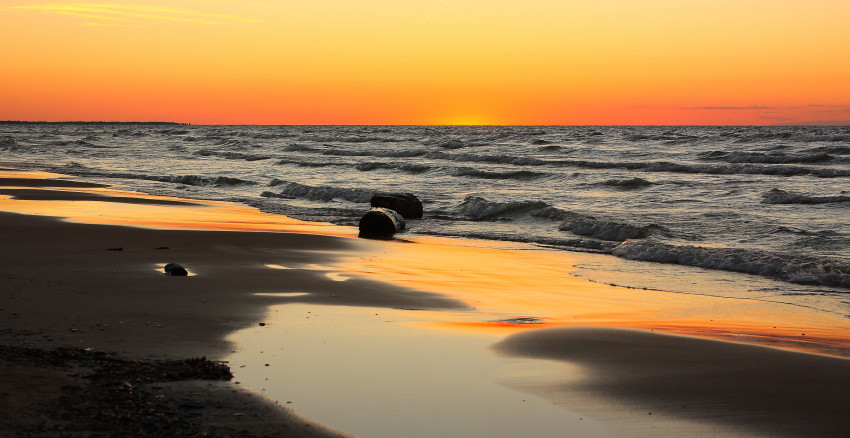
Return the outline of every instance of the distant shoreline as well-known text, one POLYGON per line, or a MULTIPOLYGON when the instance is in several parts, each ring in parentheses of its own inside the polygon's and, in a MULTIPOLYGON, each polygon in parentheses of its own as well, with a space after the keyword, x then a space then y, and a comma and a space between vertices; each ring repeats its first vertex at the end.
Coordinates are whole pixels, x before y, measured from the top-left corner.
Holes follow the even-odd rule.
POLYGON ((186 126, 190 125, 189 123, 154 121, 82 121, 24 121, 0 120, 0 125, 15 125, 19 124, 24 125, 58 125, 62 124, 75 125, 126 125, 130 124, 135 125, 170 125, 186 126))

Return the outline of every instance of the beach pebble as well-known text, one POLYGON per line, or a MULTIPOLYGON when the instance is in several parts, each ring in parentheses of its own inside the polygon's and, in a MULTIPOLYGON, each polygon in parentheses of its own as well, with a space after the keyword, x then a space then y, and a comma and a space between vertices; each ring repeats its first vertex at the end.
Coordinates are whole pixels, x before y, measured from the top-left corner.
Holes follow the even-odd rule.
POLYGON ((169 263, 165 265, 164 270, 165 274, 171 276, 188 276, 188 271, 184 267, 176 263, 169 263))
POLYGON ((371 207, 376 208, 386 208, 396 212, 406 219, 419 219, 423 217, 423 206, 421 201, 414 195, 410 193, 376 193, 370 200, 371 207))
POLYGON ((392 238, 394 234, 405 229, 405 224, 404 220, 398 213, 393 210, 385 208, 373 208, 366 213, 361 219, 359 223, 359 237, 363 238, 380 239, 388 239, 392 238))

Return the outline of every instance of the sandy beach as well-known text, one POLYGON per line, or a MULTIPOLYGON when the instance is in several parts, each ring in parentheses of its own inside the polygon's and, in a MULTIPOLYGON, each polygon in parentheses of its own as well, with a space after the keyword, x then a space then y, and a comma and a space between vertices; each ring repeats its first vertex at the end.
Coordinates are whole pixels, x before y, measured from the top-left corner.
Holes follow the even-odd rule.
POLYGON ((502 250, 434 242, 378 242, 353 239, 356 230, 319 224, 309 224, 226 205, 117 192, 96 184, 7 169, 0 173, 0 322, 0 405, 5 413, 0 428, 9 436, 171 435, 186 436, 345 436, 239 385, 219 362, 237 348, 226 339, 233 332, 262 324, 269 306, 291 303, 416 310, 439 318, 422 324, 442 330, 469 331, 490 330, 502 336, 493 351, 506 356, 556 360, 579 367, 583 372, 542 385, 516 385, 519 390, 573 407, 613 426, 616 435, 675 436, 687 432, 728 436, 840 436, 850 428, 850 362, 845 359, 850 331, 846 318, 775 303, 642 291, 568 278, 563 263, 533 252, 520 256, 502 250), (544 297, 553 280, 571 293, 569 310, 557 309, 544 297), (187 277, 165 276, 161 267, 175 261, 190 270, 187 277), (328 265, 346 272, 345 282, 327 276, 328 265), (534 289, 539 295, 520 299, 514 293, 534 289), (516 315, 497 315, 496 310, 510 307, 516 315), (515 318, 543 315, 532 324, 515 318))

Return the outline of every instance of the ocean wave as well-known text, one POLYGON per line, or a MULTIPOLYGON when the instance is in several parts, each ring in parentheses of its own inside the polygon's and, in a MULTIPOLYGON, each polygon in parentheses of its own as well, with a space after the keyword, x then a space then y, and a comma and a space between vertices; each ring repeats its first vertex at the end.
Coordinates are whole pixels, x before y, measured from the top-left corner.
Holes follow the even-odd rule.
POLYGON ((491 201, 478 196, 469 195, 458 205, 454 209, 455 211, 469 219, 481 221, 493 221, 502 219, 506 216, 514 216, 527 215, 537 217, 544 217, 552 219, 556 219, 564 217, 565 212, 554 207, 542 201, 515 201, 503 202, 491 201))
POLYGON ((766 163, 759 164, 747 163, 711 164, 689 164, 666 161, 600 161, 577 159, 565 159, 547 160, 536 158, 511 155, 496 155, 465 153, 450 153, 437 151, 425 154, 424 158, 463 162, 467 162, 516 165, 521 166, 566 166, 590 169, 620 169, 649 172, 661 172, 695 174, 726 175, 740 174, 745 175, 796 176, 808 175, 824 178, 845 177, 850 176, 850 170, 833 168, 798 166, 780 163, 773 165, 766 163))
POLYGON ((155 131, 159 134, 168 135, 185 135, 190 133, 191 131, 185 129, 181 129, 175 128, 173 129, 167 129, 155 131))
POLYGON ((604 185, 626 190, 631 190, 638 189, 654 185, 654 183, 638 177, 626 179, 611 179, 607 180, 602 183, 604 185))
POLYGON ((794 141, 807 142, 850 142, 850 134, 835 134, 833 135, 827 134, 825 135, 798 135, 794 137, 794 141))
POLYGON ((750 163, 773 164, 819 163, 831 161, 834 157, 825 153, 820 153, 793 155, 789 155, 781 153, 745 152, 711 151, 700 154, 700 159, 723 161, 731 163, 750 163))
POLYGON ((251 146, 250 142, 245 140, 230 138, 220 138, 213 141, 212 144, 216 146, 221 146, 233 148, 246 148, 251 146))
POLYGON ((72 162, 64 166, 57 168, 64 173, 79 176, 153 181, 196 186, 208 186, 231 187, 243 185, 257 185, 255 181, 225 176, 178 175, 156 175, 142 174, 127 172, 107 172, 89 168, 79 163, 72 162))
POLYGON ((282 149, 283 151, 300 152, 320 152, 320 149, 315 147, 299 143, 294 143, 286 145, 282 149))
POLYGON ((710 269, 745 273, 771 277, 794 283, 830 286, 850 287, 850 265, 843 262, 825 259, 805 258, 763 251, 734 248, 711 248, 691 246, 678 246, 643 240, 629 240, 613 248, 612 254, 626 259, 684 265, 710 269))
POLYGON ((235 136, 240 137, 245 137, 255 139, 267 140, 285 138, 292 137, 293 134, 286 132, 271 133, 267 132, 241 131, 235 133, 235 136))
POLYGON ((402 158, 417 157, 426 155, 429 151, 421 150, 382 150, 378 149, 360 150, 352 150, 331 148, 333 149, 325 149, 320 151, 321 155, 331 156, 354 157, 381 157, 402 158))
POLYGON ((329 141, 344 143, 361 143, 378 142, 382 142, 382 138, 373 136, 343 136, 341 137, 330 137, 329 141))
POLYGON ((540 178, 546 175, 545 173, 521 170, 523 171, 488 171, 470 168, 458 168, 451 173, 455 176, 466 176, 485 179, 499 179, 522 180, 531 180, 540 178))
POLYGON ((456 154, 439 152, 426 153, 425 157, 431 159, 439 159, 464 162, 480 162, 498 164, 507 164, 531 166, 538 166, 550 164, 550 162, 536 158, 515 156, 516 155, 487 155, 466 153, 456 154))
POLYGON ((388 136, 360 135, 322 135, 312 134, 306 131, 298 139, 300 141, 305 141, 315 143, 350 143, 354 144, 363 143, 393 143, 407 141, 411 141, 411 139, 405 138, 399 138, 388 136))
POLYGON ((821 154, 847 155, 850 155, 850 146, 840 145, 831 145, 827 146, 822 146, 814 148, 809 151, 810 153, 821 154))
POLYGON ((400 170, 411 173, 416 174, 428 172, 432 169, 432 166, 420 164, 406 163, 401 163, 393 162, 395 163, 375 162, 365 162, 356 164, 355 168, 360 171, 369 171, 379 169, 383 169, 400 170))
POLYGON ((5 150, 13 150, 17 149, 18 145, 18 144, 14 138, 10 136, 3 136, 5 137, 0 137, 0 148, 3 148, 5 150))
POLYGON ((242 153, 236 152, 220 152, 203 149, 195 152, 194 155, 207 157, 212 156, 221 157, 227 159, 235 160, 256 161, 267 160, 273 158, 273 156, 242 153))
POLYGON ((784 226, 780 226, 775 228, 774 232, 779 233, 786 233, 805 236, 810 237, 816 237, 831 238, 835 237, 840 236, 840 233, 832 230, 828 230, 814 231, 804 229, 788 227, 784 226))
POLYGON ((766 192, 762 195, 763 199, 762 203, 767 204, 820 204, 839 203, 850 202, 850 196, 810 196, 786 191, 774 188, 766 192))
POLYGON ((213 177, 207 177, 195 175, 186 175, 184 176, 164 177, 156 178, 156 180, 166 182, 173 182, 186 185, 205 186, 228 186, 251 185, 256 185, 256 182, 237 178, 223 176, 213 177))
POLYGON ((286 198, 301 198, 328 202, 334 199, 339 199, 357 203, 368 203, 376 191, 363 189, 349 188, 330 186, 313 186, 292 182, 275 179, 269 183, 269 187, 278 187, 281 191, 278 193, 267 191, 262 192, 261 196, 265 197, 286 198))
POLYGON ((623 137, 630 142, 660 142, 667 145, 675 145, 688 143, 699 139, 701 137, 682 133, 668 132, 657 134, 630 134, 623 137))
POLYGON ((555 145, 551 144, 549 145, 541 146, 537 149, 542 152, 558 152, 563 150, 564 148, 563 146, 555 145))
POLYGON ((91 147, 95 147, 95 145, 83 139, 79 139, 75 140, 58 140, 47 143, 52 146, 59 146, 63 147, 68 146, 91 147))
POLYGON ((823 178, 846 177, 850 176, 850 170, 829 168, 813 168, 800 166, 784 165, 731 164, 725 165, 703 165, 683 164, 665 161, 645 162, 607 162, 584 160, 556 160, 548 163, 592 169, 622 169, 639 171, 696 174, 725 175, 743 175, 800 176, 809 175, 823 178))
POLYGON ((577 238, 567 239, 542 236, 530 236, 505 233, 478 231, 456 233, 449 231, 431 231, 429 235, 448 237, 460 237, 470 239, 476 239, 500 241, 525 243, 539 245, 554 248, 576 251, 608 254, 616 245, 616 243, 603 241, 577 238))
POLYGON ((284 146, 283 150, 291 152, 303 152, 314 153, 329 156, 358 157, 400 158, 407 158, 424 156, 431 151, 423 149, 393 149, 389 150, 383 149, 350 149, 328 148, 322 148, 296 143, 284 146))
POLYGON ((629 239, 641 239, 649 237, 655 230, 661 230, 661 227, 654 225, 642 226, 605 220, 600 220, 590 216, 578 216, 563 223, 558 227, 562 231, 569 231, 575 234, 604 240, 622 242, 629 239))
POLYGON ((323 160, 313 159, 309 160, 288 158, 284 158, 276 161, 275 164, 282 165, 295 165, 301 167, 316 167, 316 168, 332 166, 346 166, 351 163, 323 160))
POLYGON ((462 148, 467 147, 467 144, 460 140, 454 139, 447 141, 439 144, 440 147, 446 149, 458 149, 462 148))

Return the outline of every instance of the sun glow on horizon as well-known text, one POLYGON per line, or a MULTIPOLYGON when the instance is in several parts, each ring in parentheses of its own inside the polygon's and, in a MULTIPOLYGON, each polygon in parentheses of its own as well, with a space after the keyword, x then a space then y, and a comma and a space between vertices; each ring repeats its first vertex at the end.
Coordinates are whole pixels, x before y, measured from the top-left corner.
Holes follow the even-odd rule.
POLYGON ((799 2, 766 0, 736 1, 590 0, 506 2, 477 0, 394 2, 384 0, 301 2, 283 4, 269 1, 203 0, 112 0, 107 3, 54 0, 0 0, 0 40, 6 43, 0 59, 5 68, 0 86, 0 120, 159 120, 206 124, 404 124, 495 125, 737 124, 850 123, 850 57, 850 41, 844 28, 850 19, 850 2, 830 0, 799 2))

